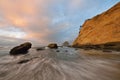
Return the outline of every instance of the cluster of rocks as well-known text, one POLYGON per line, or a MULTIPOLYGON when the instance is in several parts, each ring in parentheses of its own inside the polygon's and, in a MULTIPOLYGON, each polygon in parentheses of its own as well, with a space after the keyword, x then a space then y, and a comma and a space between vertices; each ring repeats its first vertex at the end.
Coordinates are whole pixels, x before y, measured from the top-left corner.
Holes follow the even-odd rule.
POLYGON ((45 47, 38 47, 36 50, 38 51, 43 50, 45 50, 45 47))
MULTIPOLYGON (((22 44, 11 49, 10 51, 10 55, 14 55, 27 54, 29 49, 31 48, 32 44, 30 42, 26 42, 22 44)), ((55 43, 52 43, 47 46, 49 49, 57 49, 58 47, 59 46, 55 43)), ((36 49, 37 51, 41 50, 45 50, 45 47, 40 47, 36 49)))
MULTIPOLYGON (((15 47, 11 49, 9 53, 11 54, 9 55, 14 55, 27 54, 29 49, 33 46, 32 45, 30 42, 26 42, 22 44, 20 44, 20 45, 15 47)), ((36 47, 36 50, 39 51, 47 49, 57 49, 59 46, 58 47, 57 43, 51 43, 46 47, 36 47)), ((62 45, 62 46, 69 47, 70 46, 68 41, 65 41, 62 45)), ((59 52, 58 50, 57 52, 59 52)))
POLYGON ((58 47, 59 46, 55 43, 52 43, 50 44, 46 47, 37 47, 36 50, 39 51, 47 49, 57 49, 58 47))

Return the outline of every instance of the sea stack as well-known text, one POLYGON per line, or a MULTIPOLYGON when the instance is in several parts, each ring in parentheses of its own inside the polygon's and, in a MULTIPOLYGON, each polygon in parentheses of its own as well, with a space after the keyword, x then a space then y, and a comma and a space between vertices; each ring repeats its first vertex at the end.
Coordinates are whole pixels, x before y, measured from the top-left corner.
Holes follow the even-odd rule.
POLYGON ((28 50, 31 48, 32 44, 29 42, 27 42, 22 44, 18 46, 17 46, 12 49, 11 48, 10 55, 14 55, 27 54, 28 50))
POLYGON ((102 47, 103 48, 109 48, 113 49, 112 48, 120 50, 120 2, 118 3, 110 9, 104 12, 103 13, 96 16, 91 19, 86 20, 84 24, 82 26, 80 30, 80 32, 78 36, 74 42, 73 45, 75 47, 81 47, 87 45, 96 45, 93 47, 97 46, 98 48, 102 47), (105 46, 106 45, 108 46, 105 46))

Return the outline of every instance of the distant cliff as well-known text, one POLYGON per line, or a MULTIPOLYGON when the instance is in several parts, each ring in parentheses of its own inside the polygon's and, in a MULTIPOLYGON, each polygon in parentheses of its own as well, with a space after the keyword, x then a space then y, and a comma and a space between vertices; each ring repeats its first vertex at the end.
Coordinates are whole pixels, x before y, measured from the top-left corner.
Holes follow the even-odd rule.
POLYGON ((85 45, 95 45, 104 44, 117 42, 117 45, 120 41, 120 2, 107 11, 102 13, 102 14, 96 16, 91 19, 86 20, 84 24, 82 26, 79 34, 75 41, 74 40, 73 46, 80 47, 78 46, 85 45))

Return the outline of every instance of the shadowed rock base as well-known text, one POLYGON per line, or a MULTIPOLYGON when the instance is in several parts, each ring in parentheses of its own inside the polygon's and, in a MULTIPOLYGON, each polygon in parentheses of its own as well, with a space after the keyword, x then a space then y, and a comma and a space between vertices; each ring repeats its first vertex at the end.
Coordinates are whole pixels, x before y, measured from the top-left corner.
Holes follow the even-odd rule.
POLYGON ((90 44, 82 45, 73 45, 73 47, 82 48, 86 50, 97 49, 95 50, 100 50, 107 51, 107 52, 111 50, 120 51, 120 42, 110 42, 108 43, 95 45, 90 44))

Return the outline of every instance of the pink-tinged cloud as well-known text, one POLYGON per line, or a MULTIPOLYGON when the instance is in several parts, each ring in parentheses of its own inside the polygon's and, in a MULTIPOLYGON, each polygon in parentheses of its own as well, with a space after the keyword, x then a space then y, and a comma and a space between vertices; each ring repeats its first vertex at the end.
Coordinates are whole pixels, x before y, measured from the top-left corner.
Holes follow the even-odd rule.
POLYGON ((0 2, 0 6, 1 12, 0 12, 3 19, 3 22, 1 22, 1 25, 6 24, 3 26, 8 28, 9 26, 13 27, 17 29, 20 29, 20 32, 17 33, 13 31, 10 31, 10 33, 12 33, 7 35, 8 32, 5 31, 4 36, 12 37, 17 38, 21 38, 31 40, 36 40, 41 43, 44 44, 51 42, 58 41, 53 39, 55 38, 58 37, 60 33, 59 33, 61 30, 67 28, 66 23, 61 23, 56 25, 55 26, 53 22, 54 16, 54 9, 52 13, 51 10, 52 5, 62 1, 48 0, 17 0, 1 0, 0 2), (23 37, 22 35, 24 31, 25 35, 23 37), (54 36, 55 34, 55 37, 54 36))
MULTIPOLYGON (((50 15, 45 13, 50 13, 46 10, 48 10, 48 5, 52 4, 53 2, 53 0, 33 0, 35 1, 31 0, 1 0, 0 3, 1 15, 4 19, 4 21, 6 23, 1 24, 3 25, 4 24, 9 24, 5 26, 7 27, 10 26, 17 27, 15 28, 20 29, 26 33, 26 37, 24 38, 33 39, 39 39, 43 41, 44 40, 46 42, 43 38, 44 36, 48 36, 51 31, 48 30, 48 27, 51 22, 51 18, 49 18, 50 15)), ((14 37, 18 36, 16 35, 17 36, 12 36, 14 37)))

